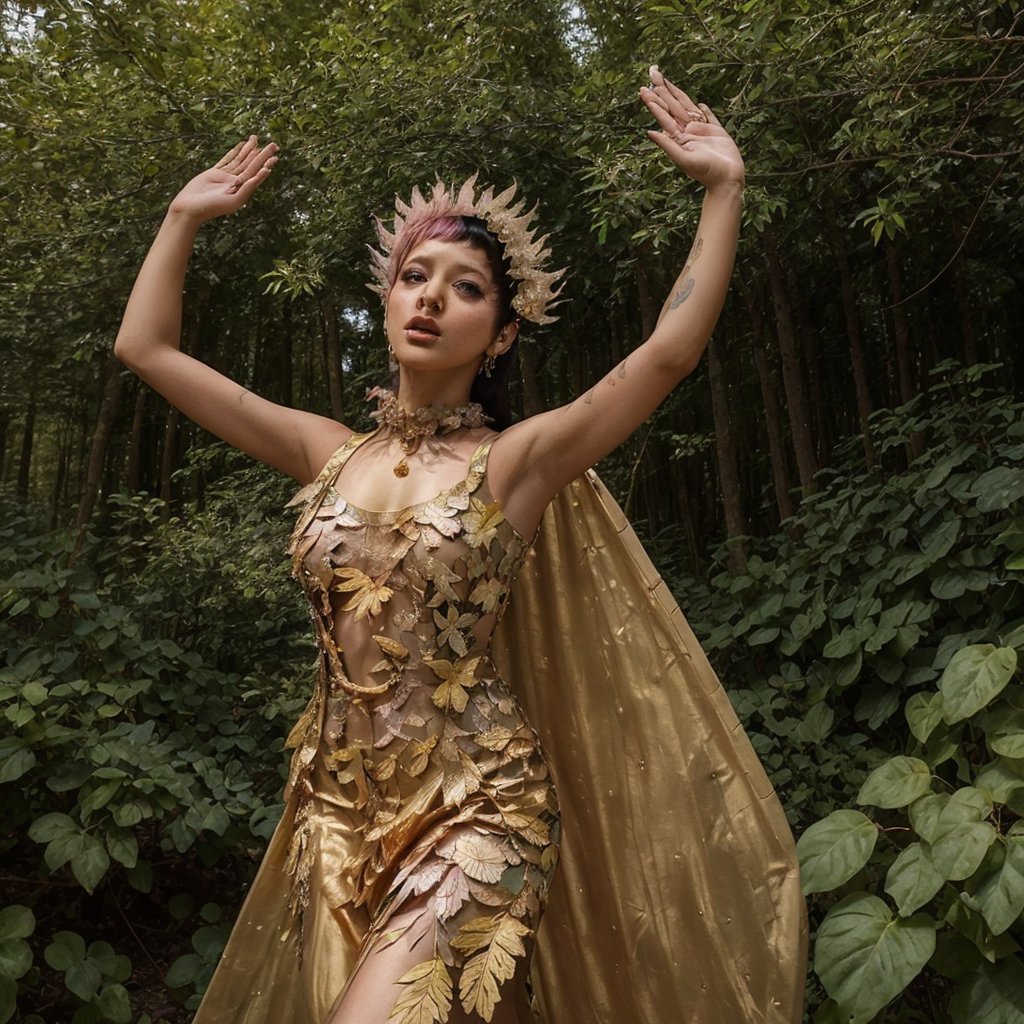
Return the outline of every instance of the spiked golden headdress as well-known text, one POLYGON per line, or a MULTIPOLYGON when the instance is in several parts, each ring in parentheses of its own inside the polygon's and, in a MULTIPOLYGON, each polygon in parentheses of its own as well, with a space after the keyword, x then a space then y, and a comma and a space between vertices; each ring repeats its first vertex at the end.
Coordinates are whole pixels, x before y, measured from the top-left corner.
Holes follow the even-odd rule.
POLYGON ((553 288, 566 270, 546 271, 541 268, 551 253, 545 246, 547 235, 534 239, 535 229, 529 226, 537 207, 523 214, 524 199, 512 205, 517 186, 512 186, 495 197, 491 186, 475 197, 476 173, 453 192, 440 180, 436 182, 428 199, 414 186, 409 204, 396 197, 396 214, 392 228, 388 230, 379 218, 375 218, 381 249, 371 249, 373 259, 370 267, 377 281, 368 285, 386 301, 391 285, 391 267, 393 250, 400 236, 415 225, 446 216, 468 216, 483 219, 489 229, 503 243, 511 277, 519 282, 512 306, 521 316, 538 324, 548 324, 558 319, 547 314, 547 309, 554 303, 563 285, 553 288))

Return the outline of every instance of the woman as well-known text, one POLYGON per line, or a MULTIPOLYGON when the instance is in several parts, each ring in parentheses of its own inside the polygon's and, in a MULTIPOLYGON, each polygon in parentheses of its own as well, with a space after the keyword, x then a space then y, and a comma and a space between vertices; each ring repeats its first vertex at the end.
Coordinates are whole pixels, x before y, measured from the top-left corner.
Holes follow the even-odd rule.
POLYGON ((378 389, 377 430, 362 435, 335 421, 263 401, 178 350, 181 284, 195 232, 204 220, 239 209, 271 172, 278 147, 241 143, 176 196, 132 292, 114 350, 122 360, 197 423, 304 484, 290 504, 302 506, 290 545, 294 574, 307 593, 320 657, 315 696, 288 740, 295 750, 284 813, 196 1020, 365 1024, 527 1020, 539 1008, 547 1021, 798 1021, 806 937, 790 836, 776 798, 686 624, 661 627, 678 609, 662 594, 651 609, 646 563, 597 481, 577 478, 629 436, 697 364, 723 303, 735 252, 744 175, 740 152, 715 117, 653 69, 641 97, 661 128, 647 134, 707 192, 693 248, 650 338, 579 400, 496 431, 471 395, 504 378, 522 319, 548 323, 560 273, 544 269, 547 253, 510 193, 477 195, 474 181, 402 204, 374 259, 391 355, 399 370, 398 396, 378 389), (611 615, 608 625, 560 668, 548 629, 577 600, 596 631, 599 608, 611 615), (632 721, 648 754, 623 766, 613 747, 629 750, 632 721), (552 927, 539 935, 534 977, 525 974, 543 909, 549 902, 552 927), (660 650, 660 662, 637 671, 650 648, 660 650), (609 595, 590 604, 597 576, 609 595), (688 760, 680 779, 659 775, 688 760), (550 504, 544 537, 530 551, 550 504))

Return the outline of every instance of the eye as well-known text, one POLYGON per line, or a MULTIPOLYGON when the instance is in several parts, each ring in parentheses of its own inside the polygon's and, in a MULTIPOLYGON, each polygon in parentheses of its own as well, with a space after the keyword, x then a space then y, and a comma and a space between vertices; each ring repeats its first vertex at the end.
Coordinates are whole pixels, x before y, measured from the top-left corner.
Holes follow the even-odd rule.
POLYGON ((408 269, 402 273, 401 278, 402 282, 412 282, 410 283, 426 280, 425 276, 419 269, 408 269))
POLYGON ((467 295, 477 297, 483 295, 483 291, 478 285, 471 281, 464 280, 456 283, 455 287, 467 295))

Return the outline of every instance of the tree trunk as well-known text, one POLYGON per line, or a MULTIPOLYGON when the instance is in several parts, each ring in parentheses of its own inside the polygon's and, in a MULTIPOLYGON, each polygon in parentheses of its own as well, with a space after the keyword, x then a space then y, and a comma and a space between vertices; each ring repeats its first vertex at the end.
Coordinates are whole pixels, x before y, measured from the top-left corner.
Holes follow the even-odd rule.
POLYGON ((343 383, 343 374, 342 357, 337 314, 334 304, 326 293, 321 292, 319 302, 323 320, 326 349, 327 376, 331 414, 339 423, 344 422, 343 383))
POLYGON ((12 417, 9 408, 2 408, 0 411, 0 482, 5 482, 7 478, 7 466, 6 462, 8 431, 12 417))
POLYGON ((23 501, 27 500, 30 480, 30 468, 34 437, 34 429, 37 410, 35 398, 33 396, 28 406, 22 438, 21 448, 16 486, 16 496, 23 501))
POLYGON ((518 354, 523 390, 523 406, 524 416, 528 417, 545 410, 544 404, 537 377, 538 352, 535 341, 524 340, 519 343, 518 354))
POLYGON ((691 563, 691 570, 695 576, 700 572, 702 561, 700 555, 699 527, 696 518, 692 490, 688 483, 689 469, 689 459, 684 461, 674 460, 671 464, 671 474, 676 493, 691 563))
MULTIPOLYGON (((886 244, 886 259, 890 290, 890 300, 893 323, 900 396, 901 404, 907 404, 917 392, 913 371, 913 361, 910 346, 909 327, 903 302, 901 278, 894 244, 886 244)), ((921 432, 911 432, 908 444, 910 461, 924 453, 924 440, 921 432)))
MULTIPOLYGON (((799 336, 801 340, 804 358, 804 363, 814 414, 816 453, 818 465, 826 465, 828 461, 830 437, 827 408, 821 384, 821 371, 818 355, 817 336, 804 295, 798 295, 795 305, 799 336)), ((793 295, 793 289, 787 287, 787 293, 793 295)))
POLYGON ((862 339, 862 324, 848 254, 842 233, 839 229, 834 203, 827 199, 824 208, 826 229, 829 234, 839 274, 845 322, 850 348, 851 365, 855 391, 858 417, 866 463, 869 468, 875 464, 875 454, 870 432, 869 418, 873 409, 868 382, 862 339))
POLYGON ((291 305, 286 305, 283 312, 284 326, 279 353, 279 364, 280 400, 283 405, 290 407, 294 406, 293 383, 293 368, 294 324, 291 305))
POLYGON ((742 505, 736 452, 733 442, 729 416, 729 402, 723 362, 721 356, 720 343, 713 338, 708 346, 708 372, 711 390, 717 457, 726 524, 727 542, 731 570, 736 574, 746 570, 746 555, 743 537, 747 532, 742 505))
POLYGON ((142 490, 143 430, 145 407, 149 390, 147 386, 140 380, 137 388, 132 421, 129 445, 129 452, 126 476, 126 485, 129 493, 137 493, 142 490))
POLYGON ((85 485, 79 505, 76 525, 80 531, 91 519, 97 498, 100 493, 109 442, 118 413, 123 389, 122 364, 111 352, 107 355, 104 373, 104 385, 98 414, 89 453, 85 485))
POLYGON ((971 306, 968 300, 965 279, 965 263, 962 252, 957 254, 953 265, 954 277, 954 286, 957 304, 959 308, 965 365, 971 366, 978 362, 977 340, 973 322, 971 306))
POLYGON ((741 278, 740 288, 746 302, 752 331, 752 346, 762 397, 776 502, 781 520, 786 520, 795 513, 790 491, 791 487, 785 453, 784 435, 775 375, 770 365, 764 338, 764 320, 760 296, 741 278))
POLYGON ((815 491, 814 475, 818 468, 803 387, 799 350, 782 266, 778 256, 773 235, 769 228, 764 233, 766 259, 775 313, 790 428, 803 495, 807 496, 815 491))

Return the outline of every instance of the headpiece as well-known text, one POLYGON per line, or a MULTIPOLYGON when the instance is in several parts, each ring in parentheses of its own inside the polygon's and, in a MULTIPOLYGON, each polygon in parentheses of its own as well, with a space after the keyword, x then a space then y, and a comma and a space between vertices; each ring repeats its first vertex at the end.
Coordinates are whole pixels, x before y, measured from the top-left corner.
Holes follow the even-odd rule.
POLYGON ((517 186, 513 185, 495 197, 491 186, 475 197, 476 173, 454 191, 450 191, 440 179, 436 183, 427 199, 414 187, 409 204, 396 197, 396 214, 392 228, 388 230, 379 218, 375 218, 381 249, 371 249, 373 259, 371 266, 376 282, 369 285, 385 302, 390 289, 389 271, 394 247, 401 234, 416 225, 442 217, 463 216, 481 218, 504 245, 504 253, 509 262, 509 275, 519 283, 511 305, 521 316, 539 325, 554 322, 557 318, 546 314, 563 287, 553 288, 566 270, 546 271, 541 268, 551 253, 545 246, 548 235, 534 239, 536 229, 529 227, 537 206, 523 214, 524 199, 512 205, 517 186))

